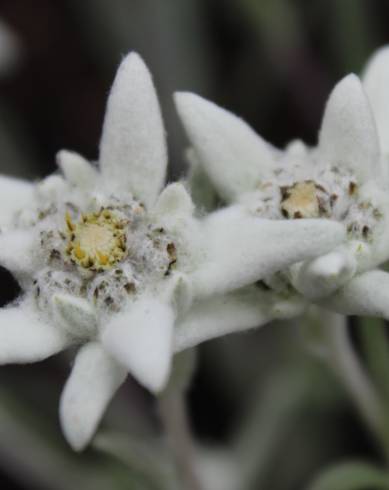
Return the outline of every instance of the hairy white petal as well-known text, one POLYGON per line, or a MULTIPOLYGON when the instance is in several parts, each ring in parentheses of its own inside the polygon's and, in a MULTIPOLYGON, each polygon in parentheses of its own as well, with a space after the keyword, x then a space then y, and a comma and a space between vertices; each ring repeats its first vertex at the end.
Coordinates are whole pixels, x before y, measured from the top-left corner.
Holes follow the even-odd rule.
POLYGON ((64 178, 60 175, 54 174, 49 176, 42 181, 37 185, 36 190, 37 194, 42 202, 61 201, 68 191, 68 185, 64 178))
POLYGON ((135 53, 130 53, 122 62, 118 70, 108 101, 100 148, 100 164, 103 175, 111 186, 114 182, 120 189, 131 191, 135 196, 149 207, 153 204, 164 184, 167 162, 167 153, 163 123, 155 89, 149 71, 140 57, 135 53))
POLYGON ((37 313, 29 301, 23 301, 19 305, 6 307, 0 310, 0 364, 37 362, 53 355, 67 347, 71 342, 70 338, 64 331, 57 327, 49 324, 39 317, 37 313))
POLYGON ((306 160, 306 159, 308 155, 308 149, 304 142, 303 141, 299 139, 295 139, 295 140, 290 141, 285 148, 285 152, 286 156, 297 158, 302 158, 300 159, 306 160))
POLYGON ((174 337, 174 351, 178 352, 197 345, 207 340, 228 334, 261 326, 277 318, 288 318, 300 314, 304 306, 302 302, 295 298, 285 299, 275 293, 265 292, 253 287, 247 287, 236 292, 197 301, 187 313, 178 319, 174 337))
POLYGON ((361 182, 370 180, 373 176, 378 178, 382 175, 382 171, 379 156, 379 145, 376 127, 368 99, 363 90, 360 80, 354 75, 348 75, 336 85, 328 100, 321 128, 319 143, 320 157, 324 165, 339 166, 344 167, 355 174, 361 182))
POLYGON ((351 279, 355 273, 357 266, 355 258, 352 252, 345 249, 339 249, 309 261, 293 265, 291 268, 291 277, 294 287, 308 298, 312 299, 316 299, 330 295, 337 289, 351 279))
POLYGON ((175 98, 178 111, 189 138, 207 173, 222 197, 228 200, 234 200, 242 193, 252 190, 260 180, 267 176, 273 164, 273 148, 251 129, 243 120, 213 103, 191 93, 176 93, 175 98))
POLYGON ((383 153, 389 154, 389 46, 385 46, 374 53, 367 64, 362 79, 364 88, 366 92, 370 102, 376 122, 380 142, 380 146, 383 153))
POLYGON ((206 245, 205 257, 203 262, 192 275, 196 296, 205 296, 217 293, 222 293, 245 286, 299 261, 316 257, 331 250, 345 239, 345 231, 342 225, 333 221, 304 219, 294 220, 271 220, 261 219, 250 214, 243 208, 233 206, 212 214, 204 220, 202 231, 206 245))
POLYGON ((102 337, 103 344, 110 353, 121 363, 126 366, 132 375, 142 384, 152 392, 160 392, 165 386, 170 372, 172 353, 172 335, 175 315, 172 307, 152 296, 144 296, 133 302, 126 311, 119 313, 108 322, 102 337))
POLYGON ((362 315, 378 317, 389 319, 389 274, 383 271, 377 270, 372 270, 355 277, 341 288, 332 296, 322 301, 321 305, 343 314, 350 315, 362 315))
POLYGON ((12 223, 16 214, 24 208, 30 206, 33 200, 34 188, 33 184, 19 179, 2 176, 0 178, 0 229, 7 229, 12 223))
POLYGON ((95 309, 92 306, 87 300, 67 294, 55 294, 52 299, 53 308, 55 313, 55 317, 60 325, 73 336, 81 338, 91 337, 96 333, 97 327, 97 322, 95 309))
POLYGON ((18 277, 31 273, 36 269, 36 265, 39 258, 34 251, 35 250, 36 238, 34 234, 31 230, 13 230, 0 233, 0 265, 8 269, 18 277))
POLYGON ((65 437, 74 450, 84 449, 93 436, 108 404, 119 387, 124 381, 127 375, 126 369, 115 361, 109 354, 105 352, 100 344, 96 342, 91 342, 83 346, 78 353, 70 376, 66 383, 60 402, 60 420, 65 437))
POLYGON ((155 205, 154 212, 156 218, 162 221, 167 227, 179 225, 183 221, 192 217, 194 210, 194 205, 189 194, 182 183, 174 183, 167 186, 160 195, 155 205))
POLYGON ((57 163, 61 169, 67 181, 72 184, 87 190, 93 185, 97 177, 97 172, 86 159, 77 153, 65 150, 62 150, 57 153, 57 163))

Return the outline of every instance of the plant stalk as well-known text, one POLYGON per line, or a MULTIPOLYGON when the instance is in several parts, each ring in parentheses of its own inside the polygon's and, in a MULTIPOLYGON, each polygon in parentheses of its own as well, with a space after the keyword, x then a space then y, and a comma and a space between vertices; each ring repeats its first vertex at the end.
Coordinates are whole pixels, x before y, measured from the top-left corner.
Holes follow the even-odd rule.
POLYGON ((159 411, 160 415, 176 465, 182 484, 183 490, 202 490, 202 488, 196 472, 195 464, 196 458, 195 453, 195 449, 188 420, 183 390, 179 390, 168 389, 159 399, 159 411))
POLYGON ((389 439, 386 427, 382 404, 379 396, 374 386, 359 359, 352 345, 348 334, 347 327, 346 318, 338 314, 326 312, 326 338, 329 351, 328 361, 343 384, 350 396, 353 400, 360 414, 382 448, 388 462, 389 460, 389 439))

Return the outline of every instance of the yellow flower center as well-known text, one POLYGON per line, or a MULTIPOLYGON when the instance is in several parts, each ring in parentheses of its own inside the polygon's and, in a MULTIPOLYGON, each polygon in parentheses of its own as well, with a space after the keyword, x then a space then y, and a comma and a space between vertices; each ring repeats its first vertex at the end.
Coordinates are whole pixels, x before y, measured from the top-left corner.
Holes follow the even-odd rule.
POLYGON ((317 187, 313 181, 297 182, 294 185, 285 187, 281 189, 282 195, 281 210, 285 217, 290 218, 315 218, 320 216, 320 209, 317 194, 317 187))
POLYGON ((118 218, 112 211, 104 208, 97 213, 82 215, 80 222, 74 224, 68 211, 65 218, 67 228, 68 240, 66 252, 76 264, 86 269, 99 271, 109 269, 124 258, 127 254, 125 229, 127 222, 118 218))

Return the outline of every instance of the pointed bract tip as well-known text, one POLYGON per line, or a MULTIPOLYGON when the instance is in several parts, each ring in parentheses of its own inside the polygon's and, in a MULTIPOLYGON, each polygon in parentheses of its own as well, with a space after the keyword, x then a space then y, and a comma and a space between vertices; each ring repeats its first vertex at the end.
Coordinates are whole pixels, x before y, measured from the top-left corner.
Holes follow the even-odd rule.
POLYGON ((183 183, 179 182, 171 183, 163 190, 158 199, 155 206, 156 212, 167 216, 165 217, 170 217, 178 215, 183 216, 191 216, 194 211, 194 205, 191 196, 183 183))
POLYGON ((148 379, 144 378, 142 381, 144 385, 149 391, 155 395, 161 394, 165 388, 168 382, 170 374, 171 368, 170 362, 169 365, 161 369, 156 373, 155 373, 153 377, 148 379))
POLYGON ((389 69, 389 44, 383 46, 379 48, 371 55, 366 64, 363 74, 365 76, 368 71, 372 68, 381 66, 384 68, 389 69))
POLYGON ((192 92, 188 91, 178 91, 180 92, 176 92, 173 94, 173 98, 176 104, 184 104, 186 101, 191 100, 204 100, 206 99, 202 99, 202 97, 192 92))
POLYGON ((75 436, 74 432, 68 431, 66 429, 66 424, 63 422, 61 422, 61 426, 63 434, 65 438, 65 439, 72 449, 74 451, 79 453, 85 450, 88 445, 90 441, 89 439, 81 438, 79 436, 75 436))
POLYGON ((344 98, 346 102, 360 99, 365 97, 365 95, 361 80, 356 74, 350 73, 337 82, 330 95, 327 101, 331 101, 335 97, 340 97, 344 98))
POLYGON ((362 84, 360 79, 359 76, 354 73, 350 73, 341 79, 335 87, 352 87, 360 89, 362 89, 362 84))
POLYGON ((119 65, 118 72, 124 70, 130 70, 134 72, 139 71, 150 73, 148 68, 145 62, 141 56, 135 51, 131 51, 123 57, 119 65))
POLYGON ((102 335, 102 342, 106 349, 121 365, 127 369, 138 382, 154 393, 161 391, 164 387, 168 379, 171 367, 172 347, 172 340, 175 315, 173 307, 159 299, 146 295, 132 304, 130 309, 118 314, 112 318, 102 335))
POLYGON ((176 107, 181 117, 183 116, 183 113, 188 114, 192 113, 193 109, 200 110, 204 109, 206 110, 213 109, 219 112, 227 111, 213 102, 199 95, 192 92, 186 91, 181 92, 176 92, 173 96, 176 107))

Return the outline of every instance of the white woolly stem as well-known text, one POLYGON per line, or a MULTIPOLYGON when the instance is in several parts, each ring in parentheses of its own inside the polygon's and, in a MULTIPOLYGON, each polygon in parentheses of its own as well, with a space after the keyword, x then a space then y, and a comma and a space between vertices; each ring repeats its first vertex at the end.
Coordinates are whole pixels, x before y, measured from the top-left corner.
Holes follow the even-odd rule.
POLYGON ((334 370, 344 385, 366 423, 377 439, 383 446, 385 453, 389 451, 381 403, 374 387, 359 360, 351 344, 347 331, 346 318, 340 315, 333 313, 326 313, 327 326, 326 327, 327 339, 329 350, 329 356, 328 360, 330 365, 334 370))
POLYGON ((182 487, 186 490, 201 490, 201 486, 195 468, 195 454, 194 445, 188 421, 184 397, 182 390, 167 390, 159 399, 159 410, 171 450, 175 460, 178 473, 182 483, 182 487))

